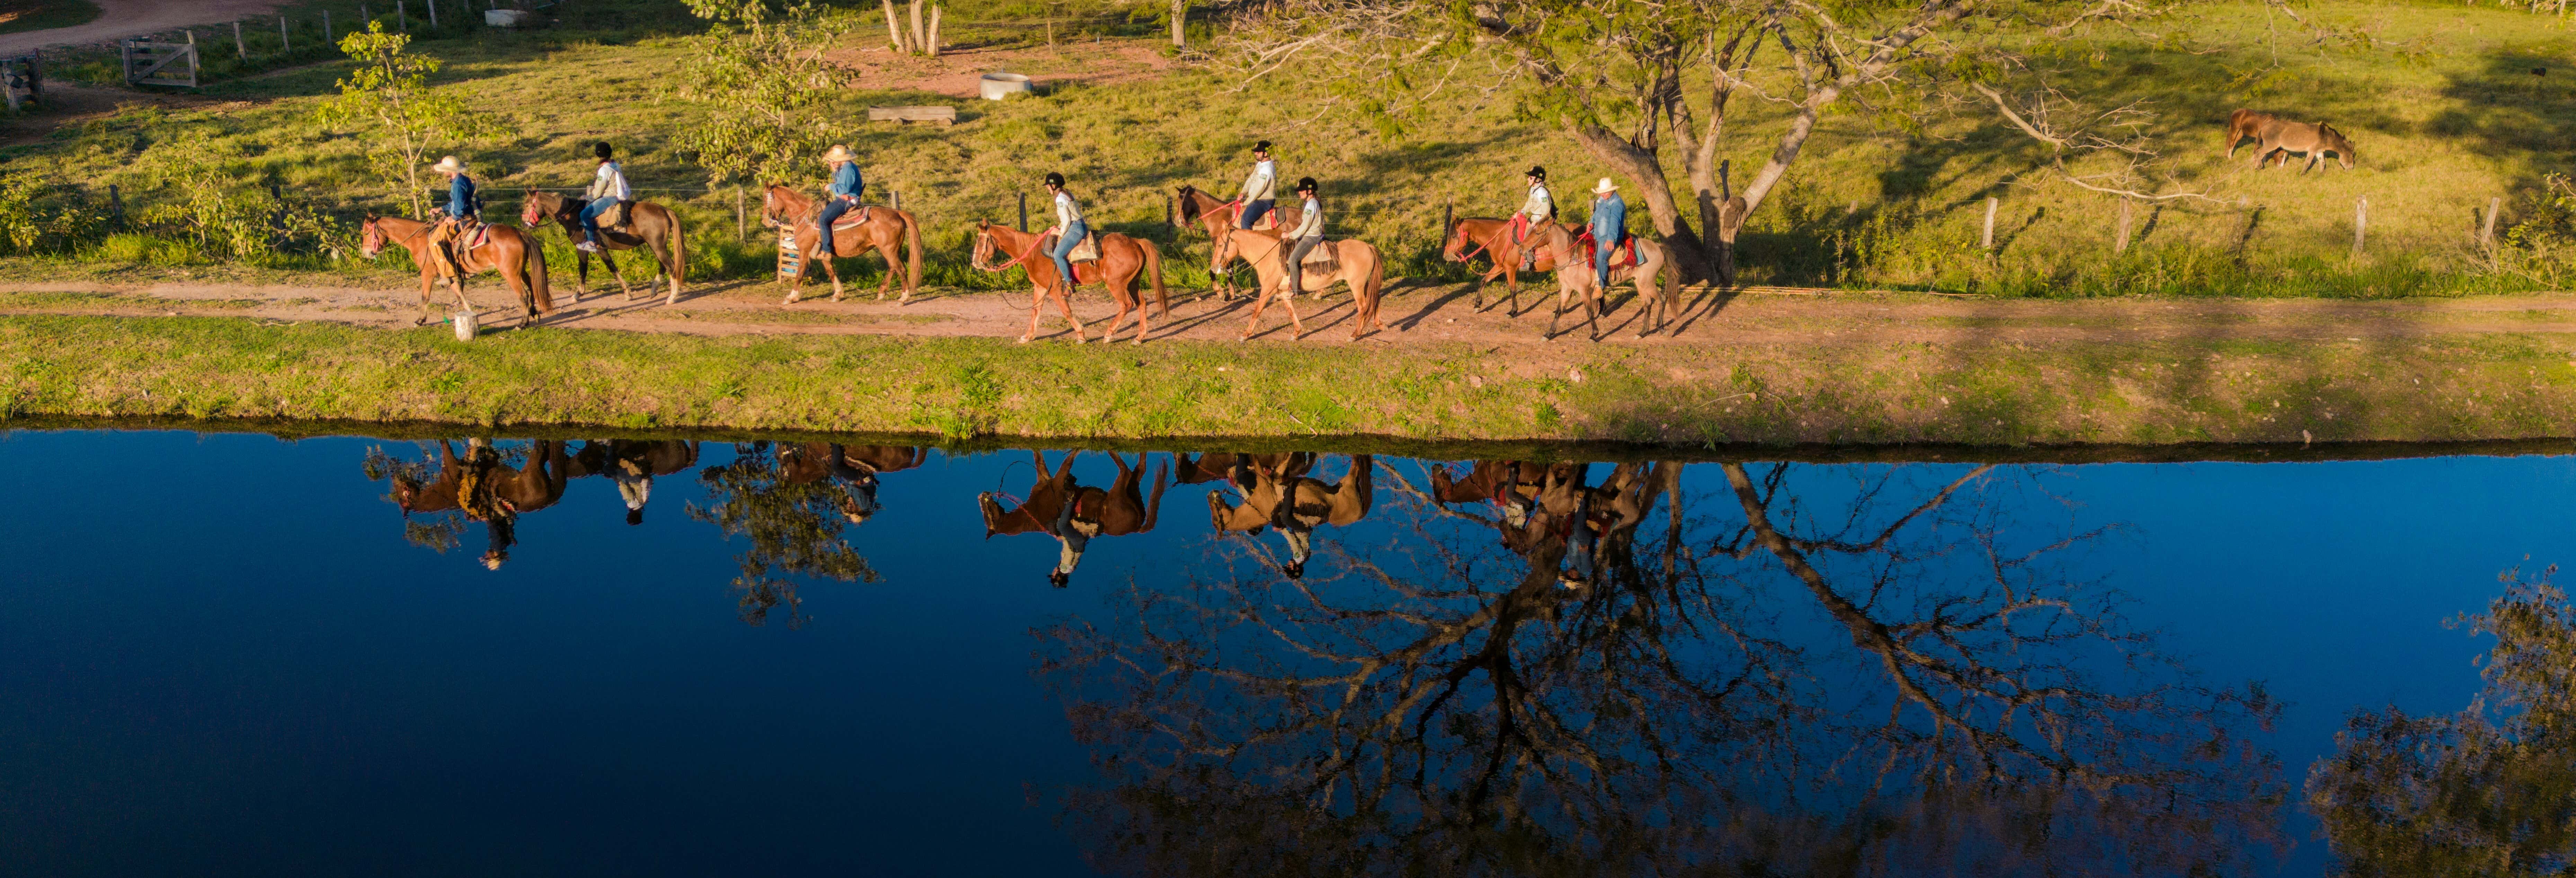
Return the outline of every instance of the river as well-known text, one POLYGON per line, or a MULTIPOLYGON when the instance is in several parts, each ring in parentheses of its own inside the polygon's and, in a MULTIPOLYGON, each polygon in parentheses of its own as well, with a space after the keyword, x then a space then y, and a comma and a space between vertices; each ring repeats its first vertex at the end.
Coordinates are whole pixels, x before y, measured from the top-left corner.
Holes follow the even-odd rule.
POLYGON ((1001 452, 682 440, 399 440, 137 430, 16 430, 0 443, 7 573, 0 581, 0 859, 20 875, 1299 874, 1635 874, 1750 861, 1786 874, 2325 873, 2331 862, 2302 788, 2356 709, 2451 715, 2477 697, 2488 638, 2448 624, 2576 554, 2576 470, 2565 457, 2468 455, 2289 463, 1823 463, 1760 461, 1441 462, 1347 453, 1001 452))

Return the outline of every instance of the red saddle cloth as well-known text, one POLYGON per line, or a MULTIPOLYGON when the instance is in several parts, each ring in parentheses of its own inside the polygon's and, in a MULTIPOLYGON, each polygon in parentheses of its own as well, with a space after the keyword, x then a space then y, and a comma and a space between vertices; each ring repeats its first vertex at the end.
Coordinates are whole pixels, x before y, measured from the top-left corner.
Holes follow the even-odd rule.
MULTIPOLYGON (((1635 249, 1636 237, 1627 235, 1615 250, 1610 265, 1614 268, 1634 268, 1637 264, 1635 249)), ((1587 260, 1599 244, 1591 231, 1587 230, 1578 237, 1587 260)))

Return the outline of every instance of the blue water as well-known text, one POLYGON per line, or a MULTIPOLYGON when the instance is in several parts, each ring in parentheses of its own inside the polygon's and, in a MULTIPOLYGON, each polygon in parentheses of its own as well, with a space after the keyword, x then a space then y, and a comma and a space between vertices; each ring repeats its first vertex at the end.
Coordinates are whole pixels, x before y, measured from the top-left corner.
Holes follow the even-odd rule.
MULTIPOLYGON (((703 442, 692 465, 654 479, 638 525, 605 475, 569 478, 558 502, 515 514, 505 563, 487 570, 488 525, 453 512, 404 513, 367 466, 371 448, 435 475, 427 442, 181 432, 17 432, 0 447, 0 801, 0 872, 15 875, 1009 874, 1270 873, 1283 861, 1320 873, 1468 862, 1471 872, 1551 871, 1620 836, 1690 861, 1768 849, 1786 868, 1865 805, 1872 772, 1967 764, 1944 745, 1870 739, 1898 697, 1882 666, 1799 580, 1742 535, 1747 513, 1719 463, 1678 464, 1688 576, 1662 575, 1669 493, 1648 506, 1624 574, 1608 558, 1572 589, 1528 570, 1572 537, 1541 528, 1532 555, 1507 548, 1491 501, 1428 507, 1396 482, 1427 488, 1425 462, 1375 457, 1371 505, 1356 523, 1318 522, 1302 580, 1279 574, 1289 546, 1274 526, 1253 537, 1216 535, 1206 497, 1226 480, 1168 487, 1150 532, 1092 537, 1063 589, 1049 585, 1061 544, 1045 532, 988 536, 976 494, 1015 506, 1034 479, 1028 451, 947 456, 876 474, 875 514, 850 524, 851 470, 789 488, 766 586, 743 588, 752 538, 720 531, 702 471, 773 472, 781 448, 703 442), (1490 666, 1471 669, 1408 754, 1350 718, 1322 717, 1341 689, 1289 700, 1233 677, 1150 672, 1174 651, 1243 676, 1312 677, 1463 624, 1468 637, 1428 652, 1419 687, 1388 671, 1358 703, 1415 723, 1424 703, 1390 709, 1404 691, 1436 693, 1495 628, 1475 613, 1511 608, 1519 696, 1497 697, 1490 666), (1635 767, 1663 740, 1685 772, 1574 768, 1490 773, 1495 716, 1529 707, 1510 762, 1580 752, 1635 767), (1723 696, 1693 703, 1686 687, 1734 678, 1755 662, 1791 680, 1765 696, 1759 673, 1723 696), (1240 747, 1228 758, 1177 754, 1180 735, 1240 747), (1682 833, 1741 812, 1733 830, 1682 833), (1636 577, 1675 589, 1649 602, 1636 577)), ((2191 768, 2234 872, 2312 875, 2330 863, 2296 791, 2353 708, 2454 712, 2470 702, 2485 641, 2442 624, 2500 594, 2499 572, 2576 560, 2576 497, 2565 458, 2464 456, 2332 463, 2012 466, 1979 475, 1923 517, 1895 523, 1967 474, 1968 464, 1746 464, 1783 528, 1877 549, 1818 553, 1821 573, 1878 617, 1921 621, 1946 598, 1992 602, 1990 558, 2039 554, 2005 578, 2077 602, 2100 635, 2009 651, 1977 637, 2049 637, 2046 625, 1972 633, 1965 653, 2014 674, 2075 677, 2107 693, 2172 692, 2149 708, 2073 711, 2099 741, 2151 729, 2238 733, 2269 757, 2194 764, 2149 736, 2086 756, 2191 768), (2270 731, 2198 696, 2257 684, 2282 704, 2270 731), (2290 806, 2243 806, 2267 787, 2290 806)), ((1943 872, 2005 846, 1973 840, 1927 851, 1901 831, 1863 849, 1883 873, 1943 872)), ((2106 855, 2151 874, 2203 854, 2147 844, 2106 855)), ((1315 459, 1312 486, 1350 491, 1347 454, 1315 459)), ((1072 466, 1080 485, 1109 487, 1118 470, 1097 451, 1072 466)), ((2035 789, 2043 771, 2008 767, 2003 788, 2035 789)), ((2047 855, 2068 863, 2106 854, 2075 844, 2047 855)), ((521 463, 532 443, 500 439, 506 463, 521 463)))

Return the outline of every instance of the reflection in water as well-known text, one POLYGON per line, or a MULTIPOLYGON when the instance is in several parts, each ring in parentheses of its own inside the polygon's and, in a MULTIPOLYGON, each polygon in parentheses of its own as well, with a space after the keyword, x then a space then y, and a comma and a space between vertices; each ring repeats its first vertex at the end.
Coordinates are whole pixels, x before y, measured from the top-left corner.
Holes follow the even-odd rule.
MULTIPOLYGON (((1048 580, 1065 587, 1093 538, 1151 532, 1168 488, 1207 484, 1212 536, 1200 553, 1151 560, 1167 574, 1110 589, 1111 613, 1044 631, 1041 667, 1106 776, 1062 803, 1098 867, 1144 874, 1627 873, 1719 871, 1748 874, 2204 873, 2237 871, 2277 852, 2284 787, 2275 757, 2246 740, 2278 712, 2259 687, 2208 686, 2117 613, 2117 594, 2059 571, 2096 540, 2046 488, 2044 468, 1703 464, 1696 494, 1678 462, 1477 461, 1463 468, 1354 455, 1106 454, 1117 475, 1106 489, 1078 482, 1076 460, 1033 451, 1026 495, 976 494, 985 535, 1045 533, 1060 544, 1048 580)), ((801 626, 799 580, 877 581, 847 532, 879 512, 880 477, 925 463, 921 448, 751 442, 697 476, 709 495, 688 516, 748 542, 735 583, 743 620, 759 625, 776 609, 801 626)), ((517 515, 555 504, 567 478, 607 474, 638 521, 654 479, 698 466, 698 446, 673 441, 495 444, 475 439, 461 458, 443 441, 413 462, 371 452, 366 468, 407 516, 456 511, 413 539, 444 551, 471 520, 487 524, 497 565, 517 515)))
POLYGON ((2312 765, 2307 781, 2307 804, 2320 818, 2332 851, 2351 873, 2361 875, 2481 876, 2567 875, 2576 868, 2576 614, 2546 574, 2534 582, 2509 575, 2510 588, 2482 615, 2456 620, 2498 640, 2483 662, 2484 692, 2456 715, 2411 717, 2394 707, 2356 713, 2337 737, 2338 752, 2312 765))

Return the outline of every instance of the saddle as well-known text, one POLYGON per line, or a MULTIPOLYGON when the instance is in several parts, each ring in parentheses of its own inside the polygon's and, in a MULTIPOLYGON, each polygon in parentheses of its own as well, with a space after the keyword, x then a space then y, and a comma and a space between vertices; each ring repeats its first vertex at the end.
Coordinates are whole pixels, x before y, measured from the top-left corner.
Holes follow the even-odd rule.
POLYGON ((634 200, 621 200, 598 217, 598 223, 603 229, 627 227, 631 218, 634 200))
POLYGON ((862 225, 869 221, 874 208, 870 206, 862 206, 848 212, 835 221, 832 227, 836 232, 862 225))
MULTIPOLYGON (((1635 250, 1636 236, 1623 236, 1622 242, 1614 249, 1610 267, 1615 268, 1635 268, 1638 264, 1635 250)), ((1593 233, 1588 230, 1576 238, 1588 255, 1599 246, 1598 242, 1593 233)))
POLYGON ((1089 230, 1082 241, 1078 243, 1068 256, 1068 262, 1091 262, 1101 259, 1100 239, 1099 232, 1089 230))
POLYGON ((1306 274, 1331 274, 1339 271, 1339 263, 1336 242, 1328 239, 1319 242, 1317 246, 1310 250, 1300 262, 1300 271, 1306 274))

